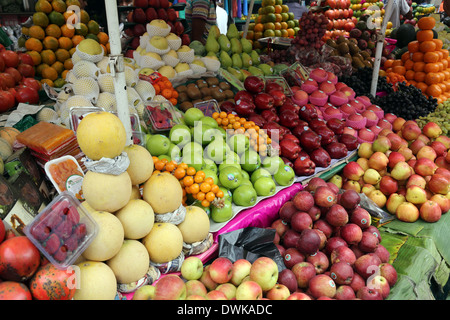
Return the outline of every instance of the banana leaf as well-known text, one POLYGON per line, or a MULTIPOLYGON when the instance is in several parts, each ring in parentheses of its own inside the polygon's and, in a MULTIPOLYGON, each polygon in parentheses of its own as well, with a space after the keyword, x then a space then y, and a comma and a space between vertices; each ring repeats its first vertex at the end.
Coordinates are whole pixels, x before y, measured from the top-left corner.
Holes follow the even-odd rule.
POLYGON ((445 213, 437 223, 429 223, 419 220, 413 223, 407 223, 396 220, 390 222, 379 228, 382 236, 381 244, 386 247, 391 254, 391 261, 398 274, 398 280, 395 286, 391 290, 388 300, 427 300, 446 299, 450 288, 450 284, 449 280, 450 274, 450 248, 448 245, 448 235, 450 232, 450 215, 445 213))

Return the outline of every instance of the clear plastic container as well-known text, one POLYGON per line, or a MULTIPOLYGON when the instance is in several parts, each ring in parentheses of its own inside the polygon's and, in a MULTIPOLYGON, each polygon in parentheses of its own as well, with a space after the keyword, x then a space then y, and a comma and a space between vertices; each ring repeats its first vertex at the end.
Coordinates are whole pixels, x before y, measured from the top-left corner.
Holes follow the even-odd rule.
POLYGON ((172 104, 168 101, 161 101, 157 102, 147 102, 145 106, 143 118, 145 124, 149 130, 153 133, 157 133, 169 131, 174 125, 181 123, 181 115, 179 111, 174 108, 172 104))
POLYGON ((50 262, 60 269, 65 269, 74 263, 95 237, 98 231, 98 225, 81 204, 73 195, 67 192, 64 192, 60 194, 48 205, 24 228, 24 232, 27 236, 50 262))
POLYGON ((213 99, 210 100, 202 101, 194 104, 194 107, 201 110, 205 116, 213 117, 212 116, 215 111, 216 112, 220 113, 220 109, 217 100, 213 99))
POLYGON ((47 175, 57 191, 59 193, 67 191, 77 198, 79 200, 84 200, 81 189, 82 183, 84 177, 84 173, 77 160, 72 156, 67 155, 62 157, 46 162, 44 168, 47 175))

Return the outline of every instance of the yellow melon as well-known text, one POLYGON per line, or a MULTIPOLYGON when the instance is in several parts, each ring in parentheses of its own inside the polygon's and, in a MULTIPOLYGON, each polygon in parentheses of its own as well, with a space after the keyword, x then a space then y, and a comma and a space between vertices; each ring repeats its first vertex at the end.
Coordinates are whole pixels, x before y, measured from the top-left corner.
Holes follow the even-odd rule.
POLYGON ((98 160, 103 157, 108 158, 114 158, 123 152, 126 142, 126 133, 124 125, 118 117, 111 113, 102 111, 88 114, 80 121, 76 133, 79 146, 83 153, 89 158, 93 160, 98 160))
POLYGON ((135 185, 133 185, 132 188, 132 192, 130 198, 130 200, 137 199, 141 199, 140 189, 139 186, 135 185))
POLYGON ((210 221, 208 216, 206 212, 201 208, 197 206, 188 206, 186 209, 186 213, 185 218, 183 222, 177 225, 181 232, 182 233, 184 242, 189 243, 193 243, 197 242, 202 241, 208 236, 210 228, 210 221))
POLYGON ((113 270, 118 283, 127 284, 138 281, 139 279, 143 278, 148 271, 150 262, 149 254, 144 245, 138 240, 125 239, 120 250, 115 256, 106 262, 109 267, 113 270))
POLYGON ((165 172, 153 174, 145 183, 143 187, 143 199, 151 205, 156 214, 162 214, 172 212, 179 208, 182 203, 183 192, 179 181, 171 173, 165 172))
POLYGON ((86 260, 101 261, 105 261, 110 259, 118 253, 122 245, 124 238, 124 229, 119 219, 113 214, 103 211, 95 211, 90 214, 97 224, 98 226, 98 231, 95 237, 82 254, 86 260))
POLYGON ((117 293, 117 281, 113 271, 106 263, 95 261, 85 261, 77 264, 79 271, 76 278, 77 284, 77 288, 73 298, 75 300, 114 300, 117 293))
POLYGON ((82 183, 82 188, 85 199, 93 209, 99 211, 116 212, 126 205, 131 197, 132 189, 131 179, 126 171, 118 175, 114 175, 94 172, 92 171, 87 171, 82 183))
POLYGON ((142 146, 133 144, 133 145, 126 146, 124 150, 127 154, 130 161, 129 166, 127 170, 130 176, 133 185, 138 185, 143 183, 149 179, 153 172, 154 165, 152 156, 148 150, 142 146))
POLYGON ((0 128, 0 138, 2 138, 6 140, 10 143, 11 147, 13 145, 16 139, 16 137, 20 132, 19 130, 13 127, 2 127, 4 128, 0 128))
POLYGON ((145 237, 151 230, 154 224, 155 219, 153 210, 151 206, 145 201, 141 199, 130 200, 122 209, 115 213, 115 215, 121 222, 123 226, 125 234, 125 238, 130 239, 140 239, 145 237))
POLYGON ((8 140, 4 139, 5 138, 0 138, 0 158, 4 161, 9 157, 12 155, 13 151, 12 147, 8 140))
POLYGON ((151 261, 155 263, 165 263, 173 260, 181 254, 183 247, 183 236, 177 226, 171 223, 155 223, 151 231, 142 241, 148 251, 151 261))

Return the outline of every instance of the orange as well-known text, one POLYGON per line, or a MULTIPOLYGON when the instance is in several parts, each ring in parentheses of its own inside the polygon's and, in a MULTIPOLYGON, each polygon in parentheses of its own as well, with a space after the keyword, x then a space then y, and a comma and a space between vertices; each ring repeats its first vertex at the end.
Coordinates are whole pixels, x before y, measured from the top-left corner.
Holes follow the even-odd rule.
MULTIPOLYGON (((264 30, 264 25, 261 23, 256 23, 254 29, 255 33, 258 32, 263 32, 264 30)), ((99 40, 100 42, 100 37, 99 40)))
POLYGON ((428 52, 432 52, 436 50, 436 44, 435 42, 431 40, 432 41, 424 41, 419 44, 419 51, 424 53, 428 52))
POLYGON ((432 51, 428 52, 426 52, 423 57, 423 61, 426 63, 429 63, 438 62, 440 57, 439 56, 436 52, 432 51))
POLYGON ((67 37, 61 37, 58 39, 59 47, 59 48, 67 50, 69 50, 73 47, 73 43, 71 39, 67 37))
POLYGON ((72 47, 69 51, 69 52, 71 56, 72 58, 72 56, 76 50, 76 47, 72 47))
POLYGON ((282 22, 281 23, 281 28, 283 29, 287 29, 288 28, 288 24, 284 21, 282 22))
POLYGON ((424 72, 428 73, 435 72, 439 72, 439 67, 437 63, 427 63, 424 68, 424 72))
POLYGON ((430 96, 437 97, 442 94, 442 90, 440 86, 436 84, 433 84, 429 86, 428 87, 426 90, 426 94, 430 96))
POLYGON ((418 42, 429 41, 433 40, 433 37, 434 35, 432 30, 418 30, 416 33, 416 38, 418 42))
POLYGON ((290 28, 287 29, 288 35, 288 37, 294 37, 295 33, 294 29, 290 28))
POLYGON ((42 40, 45 38, 46 34, 43 28, 39 26, 35 25, 34 25, 30 27, 28 31, 30 37, 35 38, 41 40, 42 40))
POLYGON ((407 50, 406 52, 402 54, 401 59, 401 60, 403 63, 410 58, 410 54, 407 50))
POLYGON ((59 61, 56 61, 55 63, 50 66, 55 69, 57 72, 59 76, 65 69, 64 68, 64 67, 63 63, 59 61))
POLYGON ((25 43, 25 47, 28 51, 32 51, 41 52, 43 49, 43 45, 41 41, 37 39, 33 38, 28 38, 25 43))
POLYGON ((401 60, 402 59, 395 59, 393 62, 392 67, 398 66, 402 66, 403 64, 401 60))
POLYGON ((440 80, 440 78, 436 72, 430 72, 426 74, 425 79, 425 83, 429 86, 433 84, 437 84, 440 80))
POLYGON ((391 59, 387 59, 384 64, 383 67, 385 69, 392 67, 393 61, 395 60, 391 59))
POLYGON ((65 49, 60 48, 56 50, 55 53, 57 61, 63 63, 68 59, 70 59, 70 55, 69 51, 65 49))
POLYGON ((279 22, 275 22, 274 24, 275 30, 281 30, 281 23, 279 22))
POLYGON ((436 45, 436 50, 441 50, 443 46, 443 41, 440 39, 432 39, 432 40, 436 45))
POLYGON ((46 0, 40 0, 36 2, 35 7, 35 11, 38 12, 43 12, 47 14, 51 12, 53 10, 52 6, 50 2, 46 0))
POLYGON ((418 62, 423 61, 423 59, 424 53, 423 53, 419 51, 418 52, 414 52, 411 57, 411 58, 414 62, 418 62))
POLYGON ((73 67, 73 63, 71 58, 70 58, 64 61, 64 68, 67 70, 71 70, 73 67))
POLYGON ((404 66, 406 70, 412 70, 414 66, 415 62, 410 59, 408 59, 404 62, 404 66))
POLYGON ((422 93, 425 93, 428 87, 427 84, 421 81, 418 81, 415 85, 416 87, 422 91, 422 93))
POLYGON ((54 87, 54 82, 52 80, 48 79, 41 79, 41 81, 40 81, 42 84, 47 83, 50 87, 54 87))
POLYGON ((45 63, 43 63, 39 64, 36 68, 36 74, 40 76, 42 75, 42 72, 45 68, 50 67, 49 65, 45 63))
POLYGON ((282 13, 282 6, 280 5, 276 5, 274 6, 275 10, 275 13, 280 14, 278 13, 282 13))
POLYGON ((54 63, 56 62, 56 57, 55 53, 51 50, 50 49, 46 49, 41 52, 42 62, 49 65, 50 66, 54 63))
POLYGON ((415 62, 413 66, 413 70, 416 72, 423 71, 425 66, 425 63, 422 61, 417 61, 419 62, 415 62))
POLYGON ((445 59, 449 56, 449 51, 446 49, 441 49, 440 51, 442 52, 444 60, 445 59))
POLYGON ((450 80, 450 71, 446 69, 442 71, 445 77, 445 81, 450 80))
POLYGON ((76 35, 72 38, 73 46, 76 47, 83 39, 84 41, 85 37, 80 35, 76 35))
POLYGON ((66 70, 68 69, 64 70, 61 74, 61 78, 63 79, 66 79, 67 73, 71 70, 66 70))
POLYGON ((418 82, 425 82, 426 74, 425 72, 421 71, 416 71, 414 76, 414 80, 418 82))
POLYGON ((50 36, 46 36, 44 40, 43 41, 43 45, 45 49, 49 49, 54 51, 54 50, 58 49, 59 45, 58 39, 57 39, 54 37, 50 36))
POLYGON ((67 26, 67 24, 65 24, 60 28, 61 30, 62 36, 66 37, 71 38, 75 35, 75 30, 73 27, 72 29, 67 26))
POLYGON ((407 46, 409 52, 412 53, 419 51, 419 42, 416 40, 409 42, 407 46))
POLYGON ((419 19, 417 25, 419 29, 425 30, 429 30, 433 29, 436 23, 436 22, 434 18, 430 16, 426 16, 419 19))
POLYGON ((400 74, 401 75, 405 75, 406 71, 405 67, 400 65, 401 66, 395 66, 392 68, 394 73, 400 74))
POLYGON ((57 38, 61 37, 62 32, 59 26, 55 24, 50 24, 46 27, 45 32, 45 33, 47 36, 51 36, 57 38))
POLYGON ((278 22, 282 22, 282 15, 278 13, 275 14, 275 18, 276 20, 274 21, 278 22))
POLYGON ((58 12, 63 13, 66 11, 67 7, 65 1, 61 0, 53 0, 51 4, 52 4, 53 10, 58 12))
POLYGON ((407 70, 405 74, 405 79, 408 80, 414 80, 414 78, 415 72, 412 70, 407 70))
POLYGON ((87 23, 91 20, 89 15, 87 11, 83 9, 80 12, 80 22, 84 24, 89 24, 87 23))
POLYGON ((286 29, 282 29, 281 31, 282 37, 288 37, 288 31, 286 29))
POLYGON ((40 26, 43 28, 47 27, 49 24, 49 19, 46 13, 42 12, 35 12, 32 17, 33 24, 39 26, 40 26))
POLYGON ((33 60, 35 66, 39 66, 37 65, 41 64, 41 56, 39 52, 32 50, 34 51, 27 51, 27 52, 31 57, 33 60))

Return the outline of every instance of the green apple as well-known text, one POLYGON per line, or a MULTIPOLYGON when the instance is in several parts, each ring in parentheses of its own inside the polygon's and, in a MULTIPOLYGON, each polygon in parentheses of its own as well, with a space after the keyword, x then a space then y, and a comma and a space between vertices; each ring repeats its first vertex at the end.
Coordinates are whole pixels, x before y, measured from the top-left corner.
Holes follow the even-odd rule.
POLYGON ((166 159, 170 162, 171 161, 171 157, 165 154, 161 155, 158 156, 158 157, 160 160, 165 159, 166 159))
POLYGON ((204 146, 208 144, 214 140, 216 136, 221 137, 220 133, 215 129, 210 126, 205 124, 202 122, 197 122, 195 126, 191 129, 192 136, 194 141, 204 146))
POLYGON ((253 186, 256 191, 258 196, 270 196, 276 193, 276 186, 275 182, 272 177, 267 177, 263 176, 256 180, 253 186))
POLYGON ((263 168, 267 170, 273 175, 278 171, 280 167, 285 165, 284 161, 278 156, 270 156, 272 157, 267 157, 263 160, 261 165, 262 167, 263 168))
POLYGON ((248 185, 242 185, 235 189, 233 193, 233 201, 236 205, 246 207, 252 206, 256 204, 257 198, 257 193, 255 189, 252 186, 248 185))
POLYGON ((225 222, 229 220, 233 217, 232 203, 230 200, 227 200, 223 201, 223 206, 220 207, 212 206, 211 211, 211 218, 214 222, 218 223, 225 222))
POLYGON ((148 139, 153 135, 149 133, 148 132, 145 136, 145 143, 147 143, 148 139))
POLYGON ((250 180, 250 176, 248 172, 244 170, 241 170, 241 173, 243 177, 244 178, 248 180, 250 180))
POLYGON ((208 158, 212 160, 217 164, 222 163, 224 160, 229 148, 225 141, 222 139, 217 139, 208 144, 205 149, 204 153, 206 158, 208 158))
POLYGON ((214 161, 210 159, 206 158, 204 158, 204 166, 202 168, 203 172, 205 170, 209 170, 214 172, 217 176, 218 170, 218 168, 214 161))
POLYGON ((157 156, 161 155, 166 154, 169 149, 170 145, 170 141, 169 138, 163 135, 159 134, 155 134, 148 138, 146 145, 147 150, 149 151, 152 156, 157 156))
POLYGON ((168 150, 167 155, 171 157, 171 159, 173 159, 178 162, 181 160, 181 150, 176 144, 172 143, 171 143, 168 150))
POLYGON ((280 167, 278 171, 274 174, 274 178, 278 185, 283 186, 287 186, 291 185, 294 181, 295 177, 295 173, 293 169, 288 165, 283 165, 285 166, 280 167))
POLYGON ((229 189, 235 189, 240 186, 241 183, 243 179, 241 172, 241 170, 233 166, 228 166, 222 169, 219 174, 219 178, 221 185, 229 189))
POLYGON ((205 124, 210 126, 211 127, 215 128, 219 128, 217 121, 213 118, 209 116, 205 116, 201 118, 200 121, 205 124))
POLYGON ((189 142, 189 143, 184 146, 183 145, 182 152, 183 156, 186 154, 198 153, 203 154, 203 149, 202 145, 196 142, 189 142))
POLYGON ((202 170, 201 169, 201 168, 204 164, 203 155, 204 154, 200 153, 193 152, 189 154, 183 154, 182 161, 182 162, 187 164, 190 166, 191 166, 196 169, 196 171, 202 170))
MULTIPOLYGON (((241 185, 239 186, 245 185, 249 185, 253 187, 253 186, 252 182, 248 179, 245 179, 245 177, 242 181, 241 185)), ((244 172, 243 170, 242 172, 244 172)))
POLYGON ((227 200, 232 201, 232 194, 231 190, 228 189, 222 186, 220 186, 219 188, 224 194, 224 198, 223 196, 222 200, 227 200))
POLYGON ((171 129, 169 133, 169 138, 171 142, 175 144, 181 148, 191 141, 191 135, 190 130, 188 126, 183 124, 175 124, 171 129))
POLYGON ((196 124, 194 123, 198 121, 204 116, 203 112, 199 109, 194 107, 195 108, 190 108, 184 113, 184 117, 185 121, 188 126, 192 127, 196 124))
POLYGON ((238 154, 234 152, 229 149, 229 151, 226 155, 226 157, 224 161, 224 163, 229 164, 233 163, 237 163, 240 164, 240 158, 238 154))
POLYGON ((213 171, 209 169, 201 169, 205 174, 205 178, 211 177, 212 179, 213 177, 214 183, 214 184, 218 184, 219 180, 216 172, 213 171))
POLYGON ((251 175, 250 179, 254 185, 255 181, 256 183, 256 180, 263 176, 270 177, 272 176, 269 171, 263 168, 257 168, 251 175))
POLYGON ((235 167, 236 168, 240 170, 241 170, 241 167, 239 163, 226 163, 224 162, 220 164, 219 165, 218 169, 219 173, 225 168, 229 166, 235 167))
POLYGON ((246 135, 242 134, 237 134, 230 136, 227 143, 232 151, 238 154, 242 154, 244 152, 249 149, 250 144, 249 139, 246 135))
POLYGON ((261 165, 261 159, 259 153, 254 150, 248 149, 242 153, 241 157, 240 157, 242 169, 248 172, 252 172, 259 168, 261 165))

